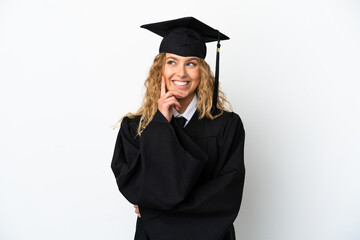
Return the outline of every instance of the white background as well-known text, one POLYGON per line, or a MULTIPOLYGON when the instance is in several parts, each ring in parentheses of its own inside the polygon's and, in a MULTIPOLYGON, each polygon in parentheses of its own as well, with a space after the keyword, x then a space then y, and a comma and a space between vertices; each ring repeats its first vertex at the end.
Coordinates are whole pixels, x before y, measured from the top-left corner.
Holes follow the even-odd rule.
MULTIPOLYGON (((110 127, 123 115, 138 108, 144 91, 143 84, 154 57, 157 53, 161 38, 138 26, 144 24, 192 15, 228 35, 231 39, 222 43, 220 82, 235 111, 242 117, 246 131, 246 178, 243 201, 239 215, 235 222, 237 238, 243 240, 360 240, 360 152, 359 148, 360 126, 359 86, 360 76, 360 2, 355 0, 301 0, 171 1, 52 0, 0 0, 0 240, 112 239, 131 240, 134 234, 136 218, 133 207, 118 191, 110 165, 117 132, 110 127)), ((208 43, 208 63, 214 68, 215 46, 208 43)))

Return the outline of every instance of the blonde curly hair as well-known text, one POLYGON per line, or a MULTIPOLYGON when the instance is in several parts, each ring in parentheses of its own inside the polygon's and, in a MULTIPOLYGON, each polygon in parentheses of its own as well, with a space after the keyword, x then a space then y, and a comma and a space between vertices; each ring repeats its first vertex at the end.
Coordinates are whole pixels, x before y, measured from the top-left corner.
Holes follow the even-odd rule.
MULTIPOLYGON (((161 82, 162 75, 165 62, 165 57, 166 53, 161 53, 156 56, 150 69, 149 74, 144 84, 146 90, 141 107, 134 113, 129 113, 122 117, 114 126, 115 127, 121 122, 124 117, 135 118, 136 116, 140 116, 140 120, 137 131, 140 136, 142 132, 151 121, 158 109, 158 99, 160 98, 161 82)), ((205 117, 212 120, 223 114, 223 111, 232 111, 231 104, 227 101, 224 93, 219 88, 218 95, 217 107, 219 111, 217 115, 212 115, 211 111, 213 102, 213 90, 215 81, 214 76, 205 60, 201 58, 198 58, 199 62, 200 76, 200 82, 196 91, 198 100, 197 105, 197 110, 199 113, 199 120, 205 117)))

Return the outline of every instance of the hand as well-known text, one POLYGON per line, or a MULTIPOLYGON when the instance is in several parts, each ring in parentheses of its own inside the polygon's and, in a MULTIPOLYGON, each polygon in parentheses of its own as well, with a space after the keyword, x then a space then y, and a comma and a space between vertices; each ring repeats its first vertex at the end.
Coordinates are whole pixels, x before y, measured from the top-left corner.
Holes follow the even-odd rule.
POLYGON ((141 216, 139 210, 138 205, 134 205, 136 215, 137 213, 138 215, 138 217, 141 218, 141 216))
POLYGON ((158 100, 158 108, 159 110, 170 123, 170 120, 171 122, 173 106, 178 112, 181 107, 180 103, 177 101, 176 97, 182 97, 186 96, 183 93, 173 90, 166 92, 165 84, 165 80, 164 77, 162 77, 160 98, 158 100))

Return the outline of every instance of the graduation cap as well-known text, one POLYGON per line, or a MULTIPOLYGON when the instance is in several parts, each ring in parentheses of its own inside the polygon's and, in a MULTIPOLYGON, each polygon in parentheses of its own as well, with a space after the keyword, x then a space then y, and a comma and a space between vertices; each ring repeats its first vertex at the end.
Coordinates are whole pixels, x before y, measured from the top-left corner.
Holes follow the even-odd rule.
POLYGON ((204 59, 206 56, 206 43, 209 42, 217 41, 216 69, 215 74, 215 79, 213 99, 213 107, 212 112, 215 113, 217 104, 219 77, 219 63, 220 41, 230 39, 227 36, 200 21, 193 17, 186 17, 172 20, 142 25, 141 28, 149 29, 148 30, 163 37, 163 39, 160 45, 159 52, 173 53, 174 54, 186 57, 191 56, 195 56, 204 59))

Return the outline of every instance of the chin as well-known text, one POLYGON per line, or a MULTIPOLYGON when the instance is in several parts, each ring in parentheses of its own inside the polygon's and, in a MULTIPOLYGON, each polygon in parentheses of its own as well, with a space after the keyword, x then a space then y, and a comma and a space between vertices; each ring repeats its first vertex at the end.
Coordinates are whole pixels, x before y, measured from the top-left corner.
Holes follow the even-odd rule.
POLYGON ((178 97, 178 99, 185 99, 189 96, 187 95, 183 96, 185 97, 178 97))

